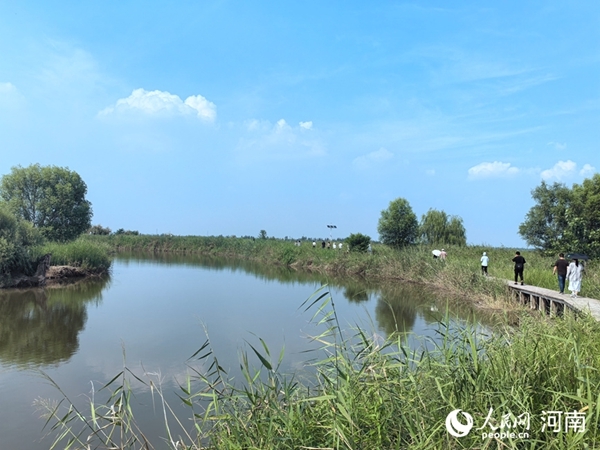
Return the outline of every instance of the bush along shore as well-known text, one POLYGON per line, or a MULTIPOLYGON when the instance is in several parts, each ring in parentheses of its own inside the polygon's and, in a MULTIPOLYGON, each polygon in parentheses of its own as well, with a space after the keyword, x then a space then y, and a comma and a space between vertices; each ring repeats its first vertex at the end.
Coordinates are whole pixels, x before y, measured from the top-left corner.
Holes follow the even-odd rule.
POLYGON ((56 438, 54 449, 68 444, 73 449, 101 448, 138 449, 317 449, 516 449, 600 449, 600 327, 588 316, 552 320, 525 315, 517 328, 508 327, 488 335, 473 327, 457 328, 449 319, 439 324, 439 340, 416 349, 408 347, 405 340, 392 336, 382 345, 370 340, 371 332, 359 329, 348 331, 340 329, 330 297, 325 293, 308 300, 307 309, 314 310, 315 337, 322 347, 313 353, 309 371, 303 375, 281 373, 279 367, 285 356, 283 350, 273 353, 260 338, 241 353, 240 363, 243 379, 234 381, 219 364, 208 339, 188 361, 188 376, 179 381, 179 398, 189 409, 189 417, 176 416, 164 397, 160 381, 147 374, 137 374, 125 368, 104 387, 106 398, 95 397, 84 409, 77 409, 65 395, 65 402, 38 401, 56 438), (142 425, 136 422, 137 403, 131 385, 141 382, 153 390, 165 422, 164 443, 147 442, 142 425))
POLYGON ((108 244, 100 242, 93 242, 82 238, 65 243, 49 242, 29 248, 25 257, 29 260, 21 266, 20 270, 0 277, 0 288, 17 287, 36 287, 50 282, 63 280, 67 278, 78 278, 88 276, 99 276, 109 273, 112 262, 112 249, 108 244))
MULTIPOLYGON (((432 253, 433 248, 429 246, 410 246, 398 250, 374 243, 372 252, 351 252, 346 246, 341 249, 322 249, 319 241, 314 249, 311 241, 303 241, 299 247, 294 241, 246 238, 153 235, 112 235, 108 236, 83 236, 83 240, 107 245, 117 251, 196 253, 248 259, 260 262, 331 274, 351 275, 431 284, 453 295, 466 293, 490 304, 507 299, 507 289, 503 280, 514 278, 512 259, 516 250, 507 248, 493 248, 481 246, 462 246, 444 247, 448 255, 446 260, 434 259, 432 253), (484 250, 489 257, 489 277, 482 277, 480 259, 484 250)), ((535 251, 521 250, 527 262, 525 266, 525 284, 557 290, 557 281, 551 270, 558 256, 548 256, 535 251)), ((600 274, 597 261, 588 261, 586 267, 581 295, 592 298, 600 299, 600 274)))

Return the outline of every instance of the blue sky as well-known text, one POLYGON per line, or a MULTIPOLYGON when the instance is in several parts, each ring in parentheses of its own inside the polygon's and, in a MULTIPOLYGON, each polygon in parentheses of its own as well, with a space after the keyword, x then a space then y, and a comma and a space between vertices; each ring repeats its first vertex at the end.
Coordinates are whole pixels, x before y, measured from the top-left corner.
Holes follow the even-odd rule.
POLYGON ((83 176, 94 211, 93 224, 144 232, 207 235, 257 235, 262 228, 275 237, 328 237, 327 223, 337 225, 334 238, 360 232, 376 238, 379 215, 394 198, 405 197, 419 218, 432 207, 463 218, 469 244, 524 246, 517 229, 533 203, 529 192, 542 182, 580 183, 600 169, 598 156, 600 129, 600 5, 597 1, 415 2, 306 1, 302 2, 218 1, 140 2, 0 1, 0 174, 9 173, 12 166, 36 163, 69 167, 83 176))

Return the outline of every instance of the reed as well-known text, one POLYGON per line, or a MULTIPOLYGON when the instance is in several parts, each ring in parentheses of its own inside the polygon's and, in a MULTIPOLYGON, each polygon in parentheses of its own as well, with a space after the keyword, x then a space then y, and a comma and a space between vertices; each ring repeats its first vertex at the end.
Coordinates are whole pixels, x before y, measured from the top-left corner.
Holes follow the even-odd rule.
POLYGON ((600 327, 589 317, 554 319, 523 317, 517 328, 508 327, 489 335, 474 327, 444 321, 439 324, 440 339, 416 349, 409 349, 401 338, 393 336, 383 343, 372 342, 370 332, 360 329, 345 331, 339 327, 332 298, 325 292, 318 292, 302 306, 312 313, 317 330, 311 340, 321 344, 310 356, 310 371, 299 374, 281 374, 280 365, 285 356, 283 350, 274 354, 260 338, 241 353, 240 362, 244 382, 235 382, 220 365, 208 339, 188 362, 190 373, 180 385, 179 397, 188 408, 193 427, 186 426, 166 402, 161 389, 154 382, 125 369, 104 386, 111 392, 105 405, 90 401, 90 413, 77 409, 69 402, 57 405, 47 401, 38 402, 45 409, 49 426, 56 437, 53 449, 68 443, 69 448, 157 449, 144 436, 144 432, 136 422, 129 380, 134 378, 153 387, 161 401, 165 424, 165 444, 172 449, 365 449, 467 449, 571 449, 600 448, 600 327), (482 433, 500 426, 503 414, 530 414, 528 437, 482 437, 482 433), (585 431, 543 429, 544 411, 575 412, 585 417, 585 431), (467 436, 456 438, 448 433, 445 424, 448 413, 458 408, 472 415, 475 425, 467 436))
MULTIPOLYGON (((436 285, 451 294, 472 293, 486 303, 502 302, 507 296, 507 289, 503 280, 511 280, 514 276, 512 259, 516 249, 476 246, 454 246, 445 248, 449 255, 445 261, 433 258, 430 246, 410 246, 400 250, 393 249, 380 244, 374 244, 372 254, 350 252, 330 249, 312 248, 311 242, 305 241, 298 248, 293 241, 226 237, 127 235, 106 236, 83 236, 84 241, 106 244, 117 251, 148 251, 156 253, 179 253, 234 257, 270 264, 340 275, 358 275, 370 278, 395 279, 436 285), (480 260, 483 250, 490 256, 489 277, 485 279, 481 274, 480 260)), ((552 267, 558 256, 547 256, 535 251, 521 250, 527 261, 525 268, 525 283, 550 289, 557 289, 557 279, 552 274, 552 267)), ((597 261, 588 261, 580 295, 600 299, 600 271, 597 261)))
POLYGON ((108 272, 112 262, 111 255, 111 247, 105 243, 86 240, 81 238, 74 241, 65 243, 49 242, 34 248, 32 252, 34 259, 48 253, 52 254, 51 261, 51 265, 67 265, 79 267, 91 273, 103 273, 108 272))

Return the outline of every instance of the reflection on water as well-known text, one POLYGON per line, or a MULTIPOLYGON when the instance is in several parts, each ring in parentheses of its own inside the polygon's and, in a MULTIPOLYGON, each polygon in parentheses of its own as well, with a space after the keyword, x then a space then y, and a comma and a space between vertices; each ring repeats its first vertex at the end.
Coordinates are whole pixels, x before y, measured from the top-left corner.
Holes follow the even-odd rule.
MULTIPOLYGON (((239 349, 258 336, 275 351, 285 346, 284 371, 302 370, 307 360, 308 335, 313 335, 316 325, 308 322, 312 313, 304 314, 297 308, 314 292, 326 283, 335 303, 341 327, 345 329, 356 324, 375 336, 397 334, 408 346, 419 345, 410 332, 420 336, 432 336, 448 299, 422 286, 398 281, 386 282, 349 277, 336 277, 247 261, 201 255, 156 254, 121 254, 115 259, 112 278, 87 280, 71 285, 40 289, 0 291, 0 398, 3 406, 0 410, 0 448, 48 449, 34 434, 43 427, 43 420, 36 416, 31 405, 37 396, 57 398, 58 394, 50 387, 31 377, 32 369, 42 368, 62 387, 68 387, 73 398, 86 402, 79 394, 89 392, 90 380, 102 385, 123 369, 123 347, 127 350, 128 366, 141 374, 148 370, 160 373, 169 389, 175 389, 187 370, 185 362, 204 340, 201 323, 207 326, 213 347, 221 365, 234 373, 239 364, 239 349)), ((144 408, 136 418, 161 435, 161 420, 152 408, 144 408)), ((458 308, 456 301, 452 305, 452 316, 460 321, 483 321, 468 308, 458 308)), ((145 391, 135 393, 147 405, 153 403, 145 391)))
POLYGON ((5 365, 14 365, 25 368, 30 368, 59 363, 66 361, 78 350, 78 335, 85 325, 87 318, 86 306, 91 302, 98 304, 102 298, 101 293, 109 278, 86 280, 64 287, 56 288, 17 290, 0 290, 0 361, 5 365))

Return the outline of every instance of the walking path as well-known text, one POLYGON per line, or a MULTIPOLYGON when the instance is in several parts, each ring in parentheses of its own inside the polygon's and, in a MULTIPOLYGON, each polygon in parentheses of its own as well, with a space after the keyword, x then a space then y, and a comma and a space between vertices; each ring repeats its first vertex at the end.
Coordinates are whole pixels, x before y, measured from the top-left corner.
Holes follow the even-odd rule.
POLYGON ((582 297, 573 298, 568 294, 561 294, 556 291, 544 288, 528 285, 515 285, 513 281, 506 280, 507 285, 514 291, 517 297, 520 302, 531 307, 531 309, 544 310, 550 314, 560 314, 569 310, 577 312, 587 311, 598 321, 600 321, 600 300, 582 297))

